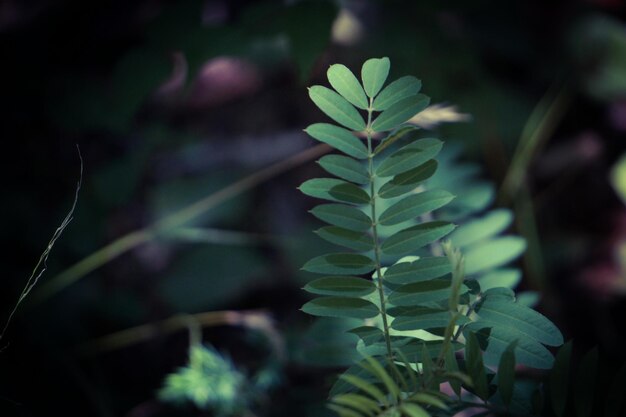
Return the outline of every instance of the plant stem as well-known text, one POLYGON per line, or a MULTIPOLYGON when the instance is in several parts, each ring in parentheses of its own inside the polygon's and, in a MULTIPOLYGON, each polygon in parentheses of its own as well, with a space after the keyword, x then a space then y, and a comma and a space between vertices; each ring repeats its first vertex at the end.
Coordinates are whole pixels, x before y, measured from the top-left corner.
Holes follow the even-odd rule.
POLYGON ((374 180, 375 176, 373 168, 373 159, 374 155, 372 147, 372 136, 371 123, 373 109, 372 104, 373 100, 370 98, 368 110, 368 119, 366 131, 367 135, 368 159, 368 172, 370 179, 370 202, 372 226, 372 231, 374 243, 374 250, 376 273, 377 280, 376 284, 378 292, 383 325, 383 329, 390 365, 391 367, 393 363, 393 354, 390 337, 388 321, 386 311, 386 300, 383 287, 381 267, 379 243, 377 227, 375 185, 374 180))

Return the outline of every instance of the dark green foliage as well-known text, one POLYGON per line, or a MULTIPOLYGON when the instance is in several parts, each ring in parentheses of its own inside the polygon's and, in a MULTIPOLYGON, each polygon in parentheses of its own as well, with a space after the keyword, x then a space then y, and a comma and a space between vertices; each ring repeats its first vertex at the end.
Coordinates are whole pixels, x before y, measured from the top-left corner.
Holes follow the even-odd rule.
MULTIPOLYGON (((422 84, 414 77, 404 77, 384 87, 390 66, 388 58, 367 60, 361 71, 361 83, 347 67, 337 64, 330 67, 327 74, 331 87, 314 86, 309 89, 310 98, 327 116, 344 127, 323 123, 312 124, 305 132, 348 155, 327 155, 319 161, 323 169, 340 178, 308 179, 299 189, 309 196, 346 204, 321 204, 310 211, 316 218, 330 224, 316 231, 320 237, 356 252, 332 253, 314 258, 303 266, 305 271, 333 275, 311 281, 304 289, 313 294, 325 296, 308 301, 301 309, 311 315, 361 319, 361 325, 349 331, 359 337, 357 348, 366 358, 342 374, 332 390, 330 408, 343 417, 447 415, 452 399, 437 391, 440 384, 448 381, 458 396, 462 385, 486 404, 492 400, 510 410, 530 410, 535 386, 515 379, 515 364, 547 369, 552 366, 553 357, 544 345, 557 346, 564 342, 558 329, 544 315, 518 303, 511 288, 518 279, 506 277, 518 271, 502 268, 523 253, 525 241, 517 236, 501 236, 513 220, 508 210, 495 210, 479 216, 492 202, 492 186, 474 182, 471 175, 461 179, 436 173, 443 142, 434 138, 420 138, 414 126, 402 124, 428 106, 429 98, 418 93, 422 84), (386 136, 375 146, 373 134, 384 131, 386 136), (461 364, 455 355, 466 343, 461 364), (500 277, 508 278, 504 287, 493 283, 500 277), (496 375, 484 365, 499 366, 496 375), (440 242, 449 234, 452 243, 440 242), (453 245, 465 251, 464 257, 453 245), (460 229, 451 220, 461 223, 460 229)), ((445 157, 444 170, 450 166, 450 159, 445 157)), ((454 412, 465 408, 459 402, 454 412)))

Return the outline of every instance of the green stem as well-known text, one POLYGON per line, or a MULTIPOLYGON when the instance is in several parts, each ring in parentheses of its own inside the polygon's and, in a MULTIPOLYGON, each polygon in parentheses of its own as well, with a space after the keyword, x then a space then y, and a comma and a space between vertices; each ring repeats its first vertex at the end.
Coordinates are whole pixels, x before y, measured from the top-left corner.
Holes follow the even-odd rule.
POLYGON ((382 317, 384 335, 388 354, 391 367, 393 363, 393 353, 391 345, 389 326, 386 311, 386 300, 383 287, 381 267, 380 256, 380 248, 378 236, 377 225, 376 209, 375 176, 373 166, 373 160, 374 154, 372 148, 372 133, 371 126, 373 109, 372 104, 373 100, 370 98, 368 110, 368 119, 366 131, 367 133, 368 159, 368 172, 370 179, 370 202, 372 225, 372 231, 374 243, 374 251, 376 272, 377 280, 376 284, 378 292, 380 304, 380 309, 382 317))

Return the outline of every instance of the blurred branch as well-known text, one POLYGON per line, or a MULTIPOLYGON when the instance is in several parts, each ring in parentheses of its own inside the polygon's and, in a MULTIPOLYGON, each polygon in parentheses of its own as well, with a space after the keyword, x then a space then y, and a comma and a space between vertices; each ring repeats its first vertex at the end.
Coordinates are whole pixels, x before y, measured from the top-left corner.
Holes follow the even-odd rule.
POLYGON ((83 259, 69 268, 54 277, 33 294, 31 301, 35 304, 44 301, 88 274, 123 254, 155 238, 164 232, 183 226, 216 206, 268 180, 330 151, 331 149, 328 145, 320 144, 267 167, 231 184, 224 188, 168 216, 145 228, 130 233, 121 237, 83 259))
MULTIPOLYGON (((88 356, 122 348, 148 340, 152 338, 169 334, 186 329, 190 329, 190 325, 202 327, 226 325, 233 326, 241 326, 262 332, 267 337, 279 359, 284 359, 285 349, 282 338, 275 328, 272 320, 266 312, 257 310, 249 311, 221 311, 207 312, 190 315, 186 314, 177 315, 159 322, 146 324, 116 332, 81 345, 77 351, 82 355, 88 356)), ((197 340, 191 340, 190 344, 199 343, 197 332, 193 337, 197 340)))
POLYGON ((571 100, 571 94, 565 85, 555 95, 554 88, 547 92, 533 110, 523 129, 509 168, 502 182, 499 194, 500 204, 510 204, 517 194, 526 178, 526 174, 534 156, 537 154, 554 132, 562 118, 571 100))

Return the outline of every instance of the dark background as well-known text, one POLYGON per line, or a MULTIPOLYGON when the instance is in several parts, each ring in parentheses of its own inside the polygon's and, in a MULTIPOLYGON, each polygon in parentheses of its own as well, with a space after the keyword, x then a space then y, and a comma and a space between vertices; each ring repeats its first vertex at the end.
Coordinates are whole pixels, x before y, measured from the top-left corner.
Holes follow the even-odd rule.
MULTIPOLYGON (((336 369, 308 363, 299 343, 313 320, 298 310, 307 297, 300 289, 309 278, 298 270, 303 261, 323 249, 311 231, 316 225, 307 211, 314 203, 295 189, 304 180, 321 173, 311 159, 240 192, 208 211, 178 235, 159 235, 111 260, 43 300, 36 293, 60 272, 114 240, 151 224, 176 210, 314 145, 301 130, 322 116, 309 101, 305 86, 325 82, 327 65, 340 61, 355 70, 368 57, 390 56, 393 78, 410 73, 420 78, 433 103, 447 103, 472 116, 471 122, 441 125, 435 133, 444 140, 463 144, 465 159, 482 163, 484 176, 500 185, 507 174, 525 127, 536 128, 531 113, 545 114, 547 103, 562 94, 563 104, 539 130, 543 138, 528 161, 520 161, 525 177, 523 191, 501 188, 498 204, 516 210, 518 232, 529 240, 522 289, 540 292, 539 309, 559 325, 567 339, 575 339, 575 356, 597 344, 606 363, 623 360, 626 277, 626 207, 612 186, 609 173, 626 148, 626 6, 618 0, 554 1, 195 1, 173 2, 152 0, 93 2, 38 0, 0 2, 0 132, 4 145, 1 168, 2 276, 0 311, 4 323, 45 246, 71 205, 80 169, 77 144, 84 162, 84 180, 73 220, 54 248, 40 284, 22 306, 1 342, 0 415, 38 416, 51 414, 112 416, 179 415, 154 400, 165 376, 186 361, 186 331, 162 334, 109 351, 82 355, 79 347, 103 335, 186 312, 261 309, 271 316, 289 352, 280 383, 261 415, 317 415, 336 369), (200 226, 208 231, 200 237, 190 234, 200 226)), ((229 354, 243 367, 254 368, 268 350, 255 334, 238 326, 209 326, 203 339, 229 354)), ((188 409, 185 415, 212 415, 188 409)))

